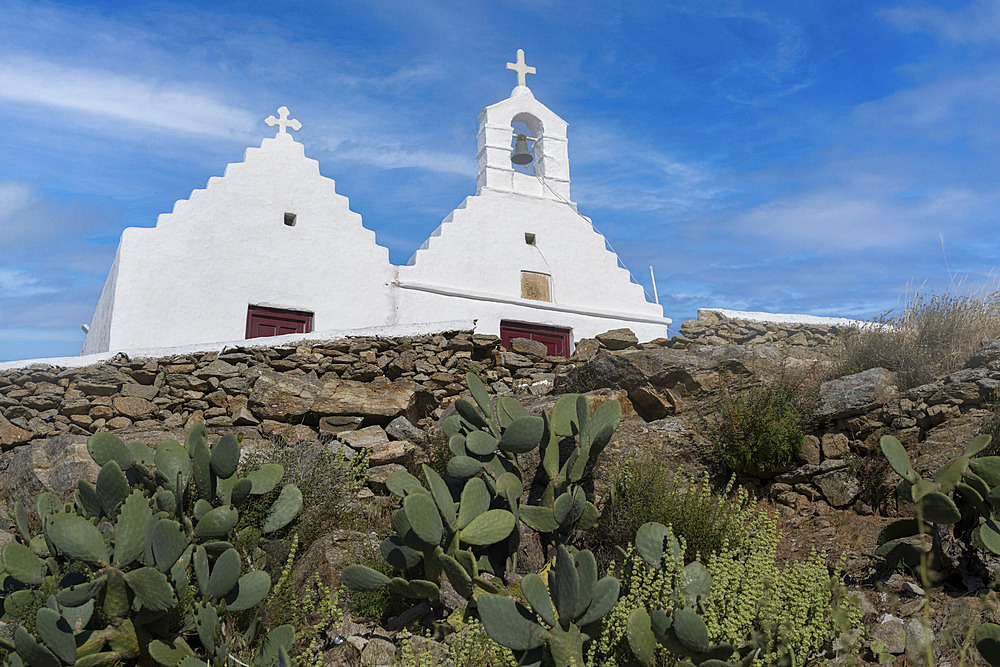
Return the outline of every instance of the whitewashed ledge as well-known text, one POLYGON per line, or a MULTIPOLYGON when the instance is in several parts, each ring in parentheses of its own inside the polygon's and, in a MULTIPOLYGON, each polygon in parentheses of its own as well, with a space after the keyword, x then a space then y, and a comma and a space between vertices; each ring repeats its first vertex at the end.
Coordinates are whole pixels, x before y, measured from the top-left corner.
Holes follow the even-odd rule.
POLYGON ((320 343, 355 337, 397 338, 412 337, 457 331, 474 331, 477 320, 453 320, 448 321, 414 324, 389 325, 352 329, 325 330, 307 333, 208 343, 202 343, 173 347, 124 349, 85 355, 0 362, 0 371, 21 368, 44 366, 67 368, 77 368, 106 361, 121 353, 125 354, 131 359, 156 358, 196 353, 217 352, 232 348, 277 347, 306 341, 320 343))
POLYGON ((732 319, 765 323, 786 324, 796 324, 830 326, 851 326, 860 328, 870 326, 871 322, 843 318, 818 316, 801 314, 787 314, 732 310, 717 308, 703 308, 698 310, 699 320, 704 314, 713 313, 732 319))

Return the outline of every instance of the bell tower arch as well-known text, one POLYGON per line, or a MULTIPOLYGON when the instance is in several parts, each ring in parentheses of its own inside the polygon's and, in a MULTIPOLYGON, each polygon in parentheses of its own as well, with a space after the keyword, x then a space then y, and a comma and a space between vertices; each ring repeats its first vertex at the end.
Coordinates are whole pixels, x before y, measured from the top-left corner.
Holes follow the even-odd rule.
POLYGON ((485 108, 479 116, 477 194, 482 194, 485 189, 559 200, 570 201, 570 184, 567 135, 568 123, 534 98, 533 93, 525 84, 525 74, 534 74, 534 68, 524 65, 523 51, 518 49, 518 63, 508 63, 508 68, 518 73, 518 83, 508 98, 485 108), (514 122, 523 122, 531 133, 529 148, 533 150, 533 174, 517 172, 511 162, 511 148, 514 136, 514 122))

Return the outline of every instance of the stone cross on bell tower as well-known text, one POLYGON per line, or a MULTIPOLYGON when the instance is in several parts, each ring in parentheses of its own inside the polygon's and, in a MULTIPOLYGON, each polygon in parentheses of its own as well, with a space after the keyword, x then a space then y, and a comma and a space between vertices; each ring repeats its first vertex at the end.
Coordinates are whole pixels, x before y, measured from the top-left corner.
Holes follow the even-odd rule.
POLYGON ((287 134, 287 128, 297 131, 302 127, 301 123, 296 119, 291 119, 288 117, 290 113, 288 107, 282 106, 277 110, 280 117, 276 118, 271 114, 265 119, 265 123, 270 127, 278 126, 279 128, 276 137, 287 134))
POLYGON ((524 59, 524 53, 523 49, 518 49, 516 55, 516 63, 506 63, 506 69, 517 73, 518 81, 518 86, 526 87, 526 75, 529 74, 533 75, 536 74, 536 68, 532 66, 527 66, 524 59))
POLYGON ((566 121, 536 100, 532 92, 526 85, 526 75, 536 74, 536 68, 525 64, 523 48, 516 51, 516 62, 506 64, 506 69, 517 73, 517 84, 508 98, 485 108, 479 116, 477 194, 481 194, 485 191, 506 192, 566 202, 570 201, 570 185, 566 121), (522 173, 514 170, 511 160, 511 148, 514 131, 513 123, 523 123, 533 139, 533 152, 532 173, 522 173))

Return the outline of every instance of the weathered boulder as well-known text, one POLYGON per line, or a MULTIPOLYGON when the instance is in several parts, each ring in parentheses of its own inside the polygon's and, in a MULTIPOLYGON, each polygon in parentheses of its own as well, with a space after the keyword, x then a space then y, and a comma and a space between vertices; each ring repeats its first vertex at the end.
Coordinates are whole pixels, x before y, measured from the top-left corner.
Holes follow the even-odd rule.
POLYGON ((676 411, 682 396, 704 392, 719 380, 713 363, 710 359, 671 348, 656 348, 624 352, 620 354, 600 356, 570 371, 565 380, 560 386, 565 390, 586 391, 602 388, 612 388, 625 390, 637 413, 649 420, 662 418, 676 411))
MULTIPOLYGON (((338 529, 320 537, 309 547, 303 558, 299 559, 292 573, 292 580, 297 591, 312 582, 317 575, 324 584, 334 591, 339 587, 340 573, 346 566, 356 562, 359 551, 363 550, 364 542, 374 542, 373 536, 354 531, 338 529)), ((375 545, 369 545, 368 550, 372 549, 375 545)))
POLYGON ((842 507, 848 505, 856 499, 862 489, 856 477, 845 468, 814 477, 812 481, 821 491, 829 504, 835 507, 842 507))
POLYGON ((576 342, 572 359, 575 360, 588 361, 592 359, 600 348, 600 344, 596 339, 588 338, 584 338, 576 342))
POLYGON ((863 413, 898 396, 899 392, 894 375, 888 370, 881 368, 874 368, 859 373, 824 382, 820 388, 820 397, 816 411, 818 418, 829 420, 841 419, 863 413))
POLYGON ((896 655, 904 653, 907 641, 907 631, 903 621, 899 618, 889 617, 879 623, 875 624, 869 628, 870 635, 869 639, 870 643, 878 642, 884 652, 896 655))
POLYGON ((354 449, 359 449, 363 448, 372 449, 390 442, 384 430, 378 426, 370 426, 357 430, 344 432, 340 434, 339 439, 354 449))
POLYGON ((821 460, 820 451, 821 444, 820 439, 813 435, 807 435, 803 437, 802 443, 797 454, 797 459, 801 462, 810 465, 818 466, 821 460))
POLYGON ((398 440, 404 440, 422 446, 428 444, 428 435, 421 429, 415 426, 408 420, 404 417, 400 416, 391 421, 385 429, 388 436, 393 439, 398 440))
POLYGON ((628 328, 615 329, 596 335, 596 339, 605 347, 610 350, 622 350, 634 346, 638 343, 638 339, 634 333, 628 328))
POLYGON ((254 384, 249 399, 249 406, 257 417, 268 419, 283 419, 290 416, 301 416, 310 411, 324 387, 318 380, 305 376, 294 376, 268 370, 262 370, 259 377, 254 384))
POLYGON ((989 343, 981 348, 969 358, 966 364, 966 368, 977 368, 986 366, 992 362, 1000 360, 1000 339, 989 343))
POLYGON ((115 411, 121 415, 134 419, 142 418, 151 414, 156 407, 150 401, 140 397, 124 396, 119 396, 112 399, 112 406, 115 411))
POLYGON ((8 449, 13 446, 19 444, 29 441, 34 435, 32 431, 21 428, 11 423, 0 413, 0 445, 4 449, 8 449))
POLYGON ((822 440, 822 450, 824 458, 831 459, 838 459, 843 458, 850 453, 849 441, 846 435, 842 433, 828 433, 823 435, 822 440))
POLYGON ((433 395, 425 388, 409 380, 361 382, 346 380, 338 380, 322 384, 312 406, 312 412, 323 415, 350 415, 389 420, 401 415, 414 422, 429 413, 436 403, 433 395))
POLYGON ((80 478, 95 482, 100 469, 90 456, 86 446, 86 436, 61 435, 17 447, 0 455, 0 502, 10 507, 18 499, 28 508, 34 508, 35 500, 40 493, 47 491, 54 493, 64 500, 68 500, 72 495, 80 478))
POLYGON ((548 349, 544 343, 526 338, 513 338, 510 343, 509 350, 515 353, 529 356, 539 358, 545 357, 548 353, 548 349))

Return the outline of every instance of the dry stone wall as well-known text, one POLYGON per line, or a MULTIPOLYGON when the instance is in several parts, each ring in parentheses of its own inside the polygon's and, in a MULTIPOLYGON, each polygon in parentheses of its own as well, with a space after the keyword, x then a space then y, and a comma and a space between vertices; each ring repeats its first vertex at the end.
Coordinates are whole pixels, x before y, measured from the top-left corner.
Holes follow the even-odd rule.
POLYGON ((832 325, 786 322, 764 322, 730 318, 720 312, 702 309, 698 313, 698 319, 684 321, 678 334, 670 339, 669 346, 682 349, 699 346, 735 344, 764 345, 780 344, 801 347, 832 345, 842 335, 846 328, 841 325, 832 325))

